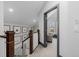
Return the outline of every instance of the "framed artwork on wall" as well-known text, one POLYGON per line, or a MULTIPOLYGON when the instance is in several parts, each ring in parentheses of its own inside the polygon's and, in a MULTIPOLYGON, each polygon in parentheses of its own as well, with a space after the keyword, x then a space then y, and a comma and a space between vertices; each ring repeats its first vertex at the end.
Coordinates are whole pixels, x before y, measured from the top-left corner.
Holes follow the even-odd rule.
POLYGON ((17 34, 21 33, 21 29, 20 26, 13 26, 13 31, 17 34))
POLYGON ((25 33, 27 32, 27 28, 25 27, 22 28, 24 34, 25 33))
POLYGON ((10 31, 10 25, 4 25, 4 32, 9 31, 10 31))
POLYGON ((23 40, 24 40, 28 37, 27 36, 25 33, 23 36, 23 40))

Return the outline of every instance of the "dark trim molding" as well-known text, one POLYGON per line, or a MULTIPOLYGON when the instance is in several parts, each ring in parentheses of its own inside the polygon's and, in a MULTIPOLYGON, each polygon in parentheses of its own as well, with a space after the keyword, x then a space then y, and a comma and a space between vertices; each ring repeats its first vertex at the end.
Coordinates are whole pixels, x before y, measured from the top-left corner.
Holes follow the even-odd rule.
POLYGON ((56 6, 50 9, 46 12, 44 14, 44 44, 47 48, 47 14, 52 11, 56 9, 57 9, 57 15, 58 23, 57 26, 58 24, 58 28, 57 32, 58 30, 57 37, 57 56, 59 57, 60 56, 59 53, 59 22, 60 24, 59 19, 59 4, 56 5, 56 6))
POLYGON ((60 55, 59 55, 56 57, 64 57, 60 55))
POLYGON ((38 34, 38 45, 40 42, 40 30, 39 29, 37 30, 38 34))
POLYGON ((52 41, 47 41, 48 43, 52 43, 52 41))
POLYGON ((44 13, 44 44, 47 48, 47 13, 44 13))
POLYGON ((39 41, 39 45, 40 44, 44 47, 46 47, 44 44, 39 41))

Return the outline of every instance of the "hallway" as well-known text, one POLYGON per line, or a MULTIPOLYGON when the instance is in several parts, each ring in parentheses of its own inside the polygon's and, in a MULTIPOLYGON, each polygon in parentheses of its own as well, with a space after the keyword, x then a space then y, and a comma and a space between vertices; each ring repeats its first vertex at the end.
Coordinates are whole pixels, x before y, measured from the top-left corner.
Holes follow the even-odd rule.
POLYGON ((69 2, 69 1, 37 1, 0 1, 0 57, 79 57, 79 0, 78 2, 74 1, 69 2), (51 38, 54 37, 54 39, 51 38))
POLYGON ((56 44, 57 40, 57 39, 54 38, 53 41, 53 43, 48 43, 48 47, 44 48, 43 46, 39 45, 36 49, 33 54, 28 55, 28 57, 56 57, 57 54, 56 47, 57 42, 56 44))

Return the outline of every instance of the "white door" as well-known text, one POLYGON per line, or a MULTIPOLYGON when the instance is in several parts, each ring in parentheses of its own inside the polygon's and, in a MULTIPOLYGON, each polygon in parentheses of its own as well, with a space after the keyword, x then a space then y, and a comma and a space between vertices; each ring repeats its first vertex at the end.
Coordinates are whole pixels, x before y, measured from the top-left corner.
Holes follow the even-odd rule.
MULTIPOLYGON (((0 1, 0 35, 4 35, 4 31, 3 24, 4 26, 3 17, 3 3, 4 2, 0 1)), ((6 55, 6 42, 5 44, 6 40, 7 39, 1 38, 0 39, 0 57, 5 57, 6 55)))

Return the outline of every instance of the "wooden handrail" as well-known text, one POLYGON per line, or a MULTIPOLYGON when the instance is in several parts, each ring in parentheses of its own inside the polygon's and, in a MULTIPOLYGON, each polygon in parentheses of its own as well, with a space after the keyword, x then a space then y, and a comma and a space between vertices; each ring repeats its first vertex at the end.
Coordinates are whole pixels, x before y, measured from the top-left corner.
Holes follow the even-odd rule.
POLYGON ((29 38, 31 37, 27 37, 26 39, 21 42, 24 42, 29 38))
POLYGON ((22 49, 23 47, 23 43, 29 38, 31 37, 27 37, 26 39, 22 41, 22 49))
POLYGON ((32 32, 35 33, 39 33, 37 32, 32 32))
POLYGON ((1 38, 6 38, 6 36, 2 35, 0 35, 1 38))

